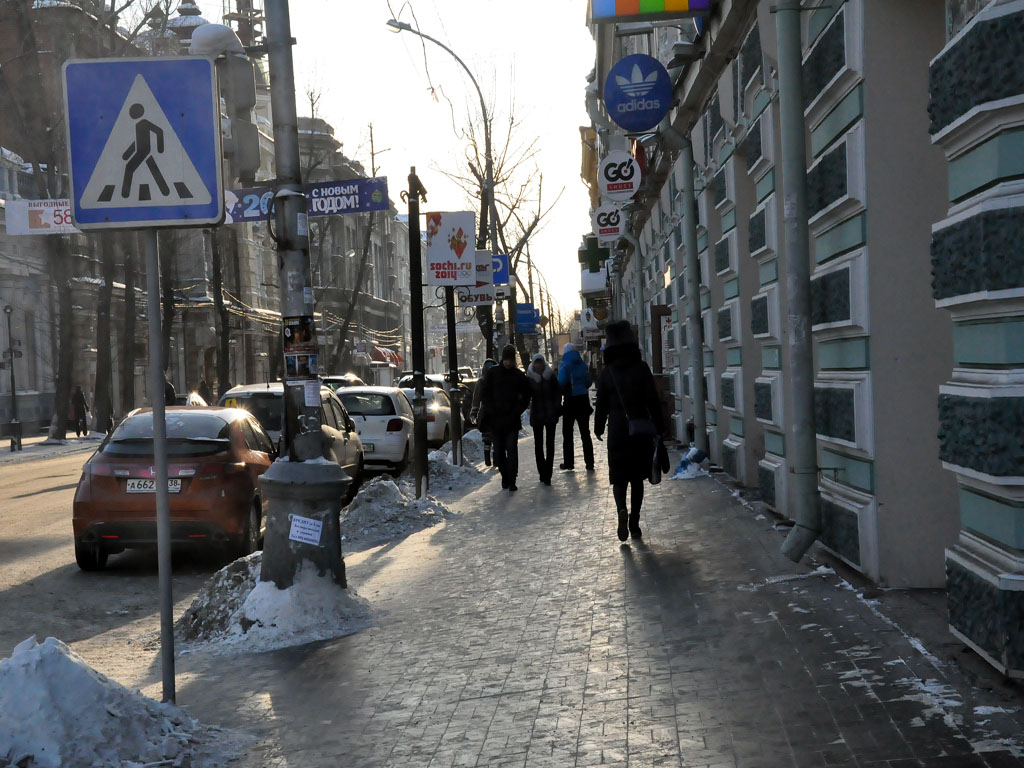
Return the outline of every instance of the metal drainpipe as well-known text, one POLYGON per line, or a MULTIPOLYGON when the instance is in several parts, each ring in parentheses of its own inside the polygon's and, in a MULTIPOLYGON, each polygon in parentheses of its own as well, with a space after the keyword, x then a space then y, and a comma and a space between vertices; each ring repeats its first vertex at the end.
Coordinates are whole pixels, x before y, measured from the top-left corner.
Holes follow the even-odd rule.
POLYGON ((806 155, 802 84, 802 49, 800 23, 801 0, 778 0, 776 11, 778 46, 782 184, 783 196, 787 299, 788 343, 790 355, 791 415, 787 449, 790 461, 790 502, 795 525, 781 547, 782 553, 797 563, 820 534, 821 526, 813 400, 814 396, 814 376, 810 311, 810 281, 806 178, 806 155))
POLYGON ((690 351, 690 359, 692 370, 691 389, 694 405, 693 418, 696 446, 706 454, 710 455, 708 440, 705 403, 706 397, 705 387, 700 290, 700 267, 697 249, 697 229, 695 197, 694 159, 692 142, 686 137, 676 134, 682 140, 681 159, 683 170, 682 187, 683 227, 685 258, 685 289, 687 301, 687 345, 690 351))
POLYGON ((636 296, 637 309, 636 314, 637 340, 642 354, 646 348, 646 342, 644 308, 644 287, 643 262, 640 244, 639 240, 628 231, 621 237, 633 246, 636 263, 636 275, 637 279, 636 296))

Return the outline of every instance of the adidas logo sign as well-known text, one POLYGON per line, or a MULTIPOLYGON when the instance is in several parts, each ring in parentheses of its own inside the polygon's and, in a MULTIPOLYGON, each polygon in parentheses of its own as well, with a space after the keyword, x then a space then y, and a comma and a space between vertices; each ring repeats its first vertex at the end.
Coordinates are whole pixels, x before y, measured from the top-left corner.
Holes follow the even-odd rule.
POLYGON ((630 78, 616 75, 615 80, 619 88, 629 96, 635 99, 642 99, 653 89, 658 77, 658 73, 656 70, 644 77, 639 65, 634 65, 630 78))

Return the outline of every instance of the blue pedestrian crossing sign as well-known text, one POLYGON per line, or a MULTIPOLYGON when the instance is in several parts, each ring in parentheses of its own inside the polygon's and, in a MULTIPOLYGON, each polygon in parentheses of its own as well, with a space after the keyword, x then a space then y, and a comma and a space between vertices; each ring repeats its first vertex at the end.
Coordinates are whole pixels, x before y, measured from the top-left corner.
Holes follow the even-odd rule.
POLYGON ((224 213, 219 95, 213 59, 182 56, 178 57, 68 60, 63 68, 67 144, 69 157, 72 219, 79 229, 128 229, 209 226, 221 223, 224 213))

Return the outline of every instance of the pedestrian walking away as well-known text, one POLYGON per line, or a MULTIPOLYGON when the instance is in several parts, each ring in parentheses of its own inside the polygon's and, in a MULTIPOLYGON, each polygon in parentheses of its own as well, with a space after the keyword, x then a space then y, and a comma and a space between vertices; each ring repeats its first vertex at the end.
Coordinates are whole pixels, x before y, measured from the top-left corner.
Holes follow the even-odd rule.
POLYGON ((564 402, 562 412, 563 460, 559 469, 568 470, 574 469, 574 425, 579 427, 585 465, 588 471, 594 470, 594 454, 589 422, 593 409, 590 402, 589 390, 593 382, 588 366, 584 362, 580 354, 570 342, 563 347, 562 360, 559 367, 558 382, 564 395, 564 402))
POLYGON ((213 404, 213 396, 212 391, 208 383, 205 379, 201 379, 198 386, 198 394, 208 405, 213 404))
POLYGON ((165 405, 172 406, 176 404, 176 392, 174 386, 165 375, 164 398, 165 405))
POLYGON ((607 325, 604 358, 605 365, 598 383, 594 430, 599 439, 608 427, 607 452, 609 472, 618 519, 617 535, 621 542, 629 536, 638 540, 642 535, 639 518, 644 496, 644 482, 651 474, 657 435, 663 434, 664 428, 662 413, 652 373, 642 357, 627 320, 607 325), (627 509, 627 488, 630 497, 627 509))
POLYGON ((493 436, 494 458, 502 477, 502 488, 511 491, 517 491, 516 481, 518 473, 518 440, 522 414, 531 401, 530 383, 524 372, 516 366, 516 349, 511 345, 507 345, 502 349, 501 362, 487 371, 482 382, 482 407, 483 429, 489 430, 493 436))
POLYGON ((474 390, 472 407, 471 412, 471 420, 481 432, 484 452, 484 461, 486 466, 492 466, 492 435, 489 431, 485 431, 482 425, 482 405, 483 379, 487 371, 497 364, 493 359, 487 358, 483 363, 480 380, 474 390))
POLYGON ((534 431, 535 443, 535 456, 539 477, 542 484, 550 485, 552 480, 555 440, 555 428, 558 421, 561 408, 561 396, 556 373, 546 361, 542 354, 537 353, 527 371, 531 389, 530 424, 534 431))
POLYGON ((88 435, 87 415, 90 410, 81 386, 77 384, 71 398, 71 414, 77 436, 88 435))

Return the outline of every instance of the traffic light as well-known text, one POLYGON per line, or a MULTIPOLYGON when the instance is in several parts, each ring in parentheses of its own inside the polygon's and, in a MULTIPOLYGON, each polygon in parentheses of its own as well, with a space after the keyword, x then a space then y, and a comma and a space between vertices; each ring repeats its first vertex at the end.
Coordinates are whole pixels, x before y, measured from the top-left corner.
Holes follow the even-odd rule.
POLYGON ((252 122, 252 111, 256 104, 256 90, 253 64, 246 55, 232 52, 217 60, 221 93, 225 101, 229 122, 229 135, 225 136, 224 147, 225 156, 230 163, 231 177, 237 179, 242 186, 253 186, 256 171, 260 168, 260 152, 258 127, 252 122))

